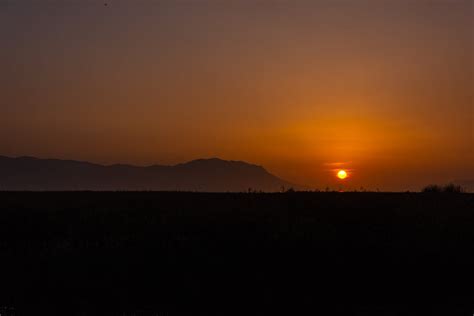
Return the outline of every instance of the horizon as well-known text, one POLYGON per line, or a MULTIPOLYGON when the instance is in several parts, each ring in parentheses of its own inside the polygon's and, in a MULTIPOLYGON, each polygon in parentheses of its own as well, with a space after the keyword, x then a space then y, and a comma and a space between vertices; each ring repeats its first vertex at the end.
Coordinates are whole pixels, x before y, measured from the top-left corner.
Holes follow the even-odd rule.
POLYGON ((287 181, 312 188, 339 187, 378 189, 385 191, 419 190, 426 185, 474 180, 473 45, 473 4, 471 0, 405 2, 365 0, 357 2, 307 1, 220 2, 216 1, 183 2, 167 1, 133 3, 125 1, 62 1, 41 3, 33 0, 1 2, 0 7, 0 34, 3 39, 0 54, 0 86, 3 92, 0 98, 0 153, 9 157, 27 156, 90 162, 103 165, 123 164, 139 166, 172 165, 207 157, 246 162, 264 167, 269 172, 287 181))
MULTIPOLYGON (((258 188, 254 188, 250 185, 244 189, 254 193, 282 193, 295 191, 300 192, 363 192, 372 193, 376 192, 385 193, 404 193, 409 192, 413 193, 420 192, 430 187, 436 189, 441 190, 445 187, 453 185, 458 186, 462 193, 474 193, 474 181, 462 179, 457 179, 444 183, 428 183, 418 189, 412 190, 381 190, 378 188, 355 187, 341 182, 336 186, 332 187, 328 185, 321 187, 312 187, 304 184, 291 182, 266 169, 265 166, 255 164, 251 162, 235 160, 227 160, 217 157, 199 158, 175 164, 165 165, 161 164, 141 165, 117 163, 109 164, 103 164, 80 160, 66 159, 46 158, 30 156, 22 156, 12 157, 0 155, 0 158, 16 160, 27 159, 32 160, 47 161, 68 162, 86 164, 107 168, 128 167, 142 169, 149 169, 156 167, 174 168, 188 165, 203 161, 208 162, 213 162, 237 164, 259 168, 271 175, 284 182, 287 186, 283 185, 276 190, 264 191, 258 188)), ((203 193, 241 193, 241 191, 228 191, 224 190, 210 191, 204 190, 203 193)), ((196 192, 196 191, 177 188, 171 191, 186 192, 196 192)), ((145 189, 142 191, 161 192, 166 192, 170 190, 164 190, 145 189)), ((141 190, 134 189, 127 190, 124 191, 136 192, 141 190)), ((89 189, 82 189, 78 191, 89 191, 89 189)), ((204 186, 205 181, 201 180, 204 186)), ((109 191, 117 191, 115 190, 106 190, 109 191)), ((70 191, 68 188, 66 191, 70 191)))

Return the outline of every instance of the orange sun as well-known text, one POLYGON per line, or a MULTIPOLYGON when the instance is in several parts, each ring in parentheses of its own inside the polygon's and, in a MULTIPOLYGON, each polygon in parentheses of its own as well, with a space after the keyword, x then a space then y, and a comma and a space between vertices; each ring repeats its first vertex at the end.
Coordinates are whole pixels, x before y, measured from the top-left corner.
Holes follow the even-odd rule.
POLYGON ((344 170, 339 170, 337 174, 337 177, 342 180, 343 179, 347 178, 347 172, 344 170))

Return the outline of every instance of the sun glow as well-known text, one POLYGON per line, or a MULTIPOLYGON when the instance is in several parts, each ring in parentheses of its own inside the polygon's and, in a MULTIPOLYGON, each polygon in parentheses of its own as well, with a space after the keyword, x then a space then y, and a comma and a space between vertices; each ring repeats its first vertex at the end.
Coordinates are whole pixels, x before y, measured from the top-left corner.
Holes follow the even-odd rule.
POLYGON ((344 170, 339 170, 337 174, 337 177, 342 180, 343 179, 347 178, 347 172, 344 170))

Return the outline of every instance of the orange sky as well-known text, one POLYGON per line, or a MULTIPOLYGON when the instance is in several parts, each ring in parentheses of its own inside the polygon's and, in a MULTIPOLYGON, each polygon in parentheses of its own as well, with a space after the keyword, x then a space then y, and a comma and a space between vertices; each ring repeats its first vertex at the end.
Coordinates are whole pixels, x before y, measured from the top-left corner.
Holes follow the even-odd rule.
POLYGON ((207 157, 247 161, 265 166, 271 172, 290 181, 319 188, 340 186, 332 169, 342 167, 351 171, 343 186, 387 190, 419 189, 424 184, 474 178, 473 53, 473 5, 471 0, 357 1, 310 1, 109 1, 107 8, 99 1, 60 1, 43 3, 25 0, 0 3, 0 35, 2 42, 0 53, 0 155, 50 157, 92 161, 101 163, 170 164, 207 157))

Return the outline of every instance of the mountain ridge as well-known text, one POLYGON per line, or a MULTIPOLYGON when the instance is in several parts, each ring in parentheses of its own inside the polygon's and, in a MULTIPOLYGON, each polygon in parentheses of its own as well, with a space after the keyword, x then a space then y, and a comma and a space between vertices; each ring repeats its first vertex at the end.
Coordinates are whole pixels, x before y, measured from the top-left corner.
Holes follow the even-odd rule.
POLYGON ((264 167, 243 161, 225 160, 216 157, 195 159, 187 162, 173 165, 160 165, 138 166, 127 164, 118 164, 104 165, 83 161, 56 159, 43 159, 29 156, 9 157, 0 155, 0 190, 25 191, 68 191, 72 190, 113 191, 119 190, 132 191, 142 190, 159 191, 192 191, 215 192, 240 192, 249 190, 278 191, 282 188, 299 187, 268 172, 264 167))

